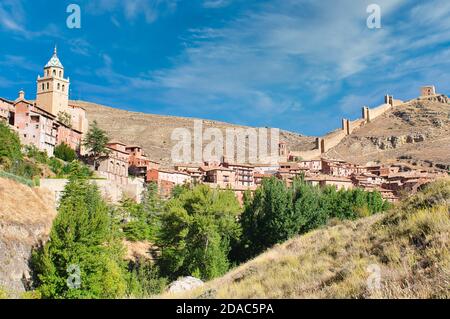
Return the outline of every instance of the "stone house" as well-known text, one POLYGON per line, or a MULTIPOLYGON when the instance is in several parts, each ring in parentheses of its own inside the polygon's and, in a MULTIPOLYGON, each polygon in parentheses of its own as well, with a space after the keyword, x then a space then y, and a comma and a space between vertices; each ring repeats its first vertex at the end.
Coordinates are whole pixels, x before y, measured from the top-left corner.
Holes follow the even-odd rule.
POLYGON ((107 144, 108 151, 109 151, 108 155, 101 159, 98 163, 97 172, 102 176, 121 185, 125 185, 128 184, 128 168, 129 154, 125 149, 126 145, 120 142, 112 142, 107 144))
POLYGON ((234 170, 230 168, 222 167, 202 167, 202 169, 205 173, 205 183, 215 184, 220 188, 234 187, 236 184, 236 174, 234 170))
POLYGON ((129 173, 132 175, 141 177, 145 178, 148 170, 155 169, 159 169, 159 163, 150 160, 144 153, 142 147, 135 145, 130 145, 125 147, 125 151, 129 154, 128 164, 129 168, 129 173))
POLYGON ((361 166, 349 163, 343 161, 322 159, 322 167, 321 172, 327 175, 341 177, 349 177, 353 175, 359 175, 367 172, 368 171, 366 167, 361 166))
POLYGON ((147 183, 153 182, 157 183, 159 192, 161 196, 166 197, 170 196, 173 189, 176 185, 182 185, 192 183, 192 179, 190 175, 185 172, 168 169, 154 168, 147 171, 146 180, 147 183))
POLYGON ((245 164, 238 164, 225 162, 221 164, 224 168, 228 168, 235 172, 235 185, 233 186, 239 187, 243 186, 246 187, 250 187, 255 185, 254 180, 254 174, 255 168, 253 165, 245 164))
POLYGON ((319 175, 315 176, 310 176, 305 178, 305 181, 310 183, 313 185, 322 187, 329 186, 335 186, 338 190, 340 189, 344 189, 346 190, 354 188, 353 182, 350 178, 334 176, 322 175, 319 175))
POLYGON ((1 98, 0 99, 0 120, 2 120, 8 124, 13 125, 14 125, 14 103, 8 100, 1 98))
POLYGON ((37 106, 25 100, 23 90, 19 94, 19 98, 15 101, 14 126, 19 134, 20 139, 23 144, 36 146, 39 150, 47 152, 48 156, 53 156, 55 146, 57 145, 57 137, 58 129, 60 125, 54 115, 37 106))

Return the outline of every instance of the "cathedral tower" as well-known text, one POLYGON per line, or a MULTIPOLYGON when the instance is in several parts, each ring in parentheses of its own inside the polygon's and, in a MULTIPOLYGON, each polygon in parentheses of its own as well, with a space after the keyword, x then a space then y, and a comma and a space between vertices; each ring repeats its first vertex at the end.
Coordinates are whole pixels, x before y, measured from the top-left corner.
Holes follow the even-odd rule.
POLYGON ((53 55, 44 68, 44 77, 38 76, 37 83, 37 95, 36 102, 37 106, 42 108, 57 117, 59 112, 68 112, 69 89, 70 83, 69 78, 65 79, 64 76, 64 68, 57 55, 57 50, 55 46, 53 55))

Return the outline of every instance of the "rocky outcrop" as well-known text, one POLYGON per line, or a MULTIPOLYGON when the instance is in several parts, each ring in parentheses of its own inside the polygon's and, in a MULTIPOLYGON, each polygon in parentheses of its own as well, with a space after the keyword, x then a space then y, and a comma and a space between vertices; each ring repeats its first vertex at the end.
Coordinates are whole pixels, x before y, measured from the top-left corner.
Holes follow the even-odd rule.
POLYGON ((189 276, 187 277, 181 278, 174 282, 169 285, 168 293, 178 293, 193 290, 200 287, 204 285, 203 281, 194 277, 189 276))
POLYGON ((421 98, 430 101, 442 103, 450 103, 450 98, 443 94, 438 94, 440 95, 428 96, 430 97, 421 98))
POLYGON ((419 133, 404 135, 399 136, 379 137, 369 137, 370 140, 378 149, 383 150, 394 149, 408 143, 408 144, 424 142, 427 138, 425 134, 419 133))
POLYGON ((33 247, 37 246, 41 242, 45 242, 48 238, 52 222, 56 214, 54 207, 53 195, 49 192, 46 192, 39 189, 29 187, 7 179, 0 178, 0 196, 1 200, 0 209, 0 286, 2 290, 6 290, 9 296, 17 297, 31 286, 31 272, 29 263, 33 247))

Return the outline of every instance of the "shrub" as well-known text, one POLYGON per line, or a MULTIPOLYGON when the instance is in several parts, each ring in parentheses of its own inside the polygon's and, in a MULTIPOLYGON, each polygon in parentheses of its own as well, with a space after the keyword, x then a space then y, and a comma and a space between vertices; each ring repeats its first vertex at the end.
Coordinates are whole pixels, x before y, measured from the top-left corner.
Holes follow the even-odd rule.
POLYGON ((21 146, 19 136, 14 132, 4 123, 0 121, 0 159, 4 158, 8 158, 12 162, 19 160, 19 161, 23 159, 21 151, 21 146))
POLYGON ((164 277, 161 277, 159 269, 152 261, 140 259, 130 264, 130 270, 132 278, 136 280, 136 285, 134 289, 130 294, 139 297, 143 297, 145 298, 160 294, 163 292, 168 283, 168 279, 164 277))
POLYGON ((24 147, 25 151, 25 154, 28 158, 33 159, 37 162, 43 164, 47 164, 49 160, 47 153, 44 151, 40 151, 36 146, 32 145, 28 145, 24 147))
POLYGON ((59 176, 62 174, 62 171, 64 167, 64 163, 61 160, 54 157, 53 157, 49 160, 48 164, 52 172, 59 176))
POLYGON ((77 155, 75 151, 71 147, 64 143, 62 143, 55 147, 54 154, 55 157, 67 162, 71 162, 77 158, 77 155))
POLYGON ((3 299, 7 299, 9 296, 7 292, 2 288, 0 286, 0 300, 3 299))

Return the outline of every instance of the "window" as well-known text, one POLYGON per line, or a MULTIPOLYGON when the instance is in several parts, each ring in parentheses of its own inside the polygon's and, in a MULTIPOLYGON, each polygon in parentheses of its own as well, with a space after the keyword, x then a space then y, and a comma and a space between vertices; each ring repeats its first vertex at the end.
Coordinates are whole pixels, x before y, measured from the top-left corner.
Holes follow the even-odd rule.
POLYGON ((49 83, 47 81, 47 91, 49 88, 49 83))
POLYGON ((59 77, 63 76, 62 75, 62 72, 60 70, 59 72, 59 77))
POLYGON ((53 75, 56 75, 56 70, 53 70, 53 75))
POLYGON ((60 90, 60 83, 57 84, 57 89, 60 90))
POLYGON ((45 85, 46 84, 42 83, 42 91, 46 90, 45 89, 45 85))
POLYGON ((65 92, 65 85, 62 85, 62 91, 65 92))

